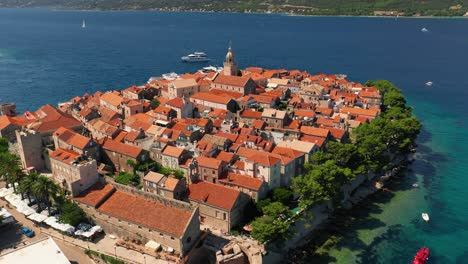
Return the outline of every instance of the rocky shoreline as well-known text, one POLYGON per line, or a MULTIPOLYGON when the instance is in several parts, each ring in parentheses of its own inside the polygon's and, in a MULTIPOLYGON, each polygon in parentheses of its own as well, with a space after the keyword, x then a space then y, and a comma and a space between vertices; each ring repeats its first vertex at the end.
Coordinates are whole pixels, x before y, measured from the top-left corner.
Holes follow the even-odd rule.
MULTIPOLYGON (((271 250, 264 256, 263 263, 301 263, 300 260, 306 256, 315 255, 315 251, 326 243, 334 241, 329 241, 333 236, 340 235, 341 230, 353 221, 348 211, 359 207, 363 202, 371 200, 372 196, 384 191, 390 191, 385 188, 386 184, 396 177, 414 161, 414 153, 397 158, 393 166, 382 175, 378 176, 374 175, 367 175, 367 180, 357 186, 351 193, 352 193, 345 201, 341 207, 335 209, 331 208, 331 203, 314 208, 313 219, 305 219, 301 222, 309 222, 309 225, 299 224, 295 225, 295 234, 292 239, 287 241, 283 248, 287 253, 271 250), (303 230, 298 230, 305 227, 303 230), (310 253, 313 249, 313 254, 310 253)), ((319 259, 322 256, 316 255, 319 259)))

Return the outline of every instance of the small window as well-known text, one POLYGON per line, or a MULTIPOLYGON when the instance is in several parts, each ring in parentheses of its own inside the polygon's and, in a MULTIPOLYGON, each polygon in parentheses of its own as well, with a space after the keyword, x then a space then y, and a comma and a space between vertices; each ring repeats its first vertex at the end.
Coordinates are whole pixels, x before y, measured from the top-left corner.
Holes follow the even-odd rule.
POLYGON ((171 240, 175 240, 175 238, 173 237, 171 237, 171 240))
POLYGON ((158 234, 162 237, 165 235, 162 233, 158 234))
POLYGON ((141 226, 138 226, 139 229, 141 229, 141 226))

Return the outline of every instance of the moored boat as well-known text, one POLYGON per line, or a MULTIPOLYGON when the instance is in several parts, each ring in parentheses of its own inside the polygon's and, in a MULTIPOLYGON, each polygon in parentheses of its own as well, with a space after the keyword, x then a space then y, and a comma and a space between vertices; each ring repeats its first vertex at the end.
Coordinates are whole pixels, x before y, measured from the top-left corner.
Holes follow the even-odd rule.
POLYGON ((430 220, 428 219, 430 219, 428 214, 426 213, 422 213, 422 216, 423 220, 427 221, 426 222, 430 220))
POLYGON ((415 256, 413 261, 412 264, 425 264, 429 257, 430 252, 428 248, 426 247, 424 247, 420 249, 415 256))
POLYGON ((195 52, 186 56, 181 57, 181 60, 184 62, 206 62, 211 60, 212 59, 208 58, 207 54, 203 52, 195 52))

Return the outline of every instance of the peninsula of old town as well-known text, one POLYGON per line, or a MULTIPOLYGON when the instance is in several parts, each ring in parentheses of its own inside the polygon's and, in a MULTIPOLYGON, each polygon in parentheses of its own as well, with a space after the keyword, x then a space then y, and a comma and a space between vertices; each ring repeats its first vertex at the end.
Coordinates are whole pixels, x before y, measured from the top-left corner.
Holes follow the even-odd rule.
MULTIPOLYGON (((345 75, 310 74, 300 70, 249 68, 238 69, 233 50, 229 48, 222 68, 209 67, 194 73, 170 74, 151 78, 143 85, 79 96, 56 106, 45 105, 36 110, 17 114, 14 103, 0 104, 0 226, 20 223, 26 236, 52 237, 82 249, 90 258, 108 263, 279 263, 292 262, 297 248, 311 240, 337 210, 346 211, 371 194, 379 190, 409 162, 416 147, 415 140, 421 128, 400 90, 388 81, 369 81, 365 85, 347 80, 345 75)), ((13 252, 3 257, 12 263, 21 258, 13 252)), ((70 263, 65 258, 57 263, 70 263)))

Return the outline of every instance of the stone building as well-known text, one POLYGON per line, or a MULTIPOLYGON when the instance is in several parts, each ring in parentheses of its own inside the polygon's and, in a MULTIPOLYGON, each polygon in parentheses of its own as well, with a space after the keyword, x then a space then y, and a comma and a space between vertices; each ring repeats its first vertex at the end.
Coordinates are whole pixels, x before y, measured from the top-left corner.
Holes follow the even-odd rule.
POLYGON ((148 172, 143 179, 143 189, 147 192, 154 193, 164 197, 174 199, 181 200, 186 192, 186 186, 184 181, 181 181, 172 176, 166 176, 162 174, 154 172, 148 172))
POLYGON ((256 202, 263 199, 267 196, 269 189, 267 184, 262 180, 258 178, 255 178, 245 175, 238 174, 230 172, 227 177, 219 180, 220 184, 236 189, 242 192, 251 197, 252 200, 256 202))
POLYGON ((290 121, 289 114, 285 111, 278 110, 274 109, 265 109, 262 113, 262 117, 261 119, 266 122, 269 127, 278 128, 283 128, 283 127, 288 125, 290 121))
POLYGON ((171 99, 184 96, 188 98, 197 93, 200 91, 199 86, 195 79, 190 78, 188 79, 177 79, 173 81, 168 85, 168 89, 169 99, 171 99))
POLYGON ((78 195, 85 190, 89 188, 96 183, 99 179, 96 160, 87 157, 73 150, 59 148, 50 153, 50 160, 53 179, 62 186, 64 190, 70 191, 73 197, 78 195))
POLYGON ((177 169, 179 168, 179 164, 182 164, 188 156, 188 152, 183 148, 174 147, 174 146, 167 145, 164 149, 161 154, 162 166, 168 168, 173 169, 177 169))
POLYGON ((70 129, 63 127, 61 127, 53 133, 53 137, 55 149, 63 148, 64 149, 71 149, 80 154, 92 157, 94 159, 99 160, 99 151, 100 147, 99 144, 92 139, 81 135, 70 129))
POLYGON ((217 183, 220 178, 226 173, 227 173, 228 168, 227 167, 227 163, 224 161, 214 158, 200 156, 196 158, 196 159, 198 166, 199 180, 201 180, 213 183, 217 183))
POLYGON ((122 238, 126 238, 139 240, 144 244, 151 240, 161 245, 163 250, 171 251, 174 250, 176 254, 184 255, 187 254, 197 241, 200 235, 199 210, 184 202, 165 198, 152 194, 136 190, 129 187, 117 184, 104 184, 98 183, 74 199, 86 213, 89 216, 109 234, 114 234, 122 238))
POLYGON ((235 189, 216 184, 201 181, 190 185, 189 186, 188 197, 191 203, 199 208, 200 212, 200 220, 201 224, 217 230, 221 230, 221 232, 230 232, 232 227, 234 227, 238 225, 242 219, 242 213, 244 208, 248 201, 248 197, 244 196, 241 192, 235 189))
POLYGON ((46 158, 43 146, 42 137, 40 133, 33 130, 23 130, 19 131, 15 131, 17 139, 18 145, 18 151, 20 155, 21 163, 23 168, 28 169, 33 169, 39 171, 43 171, 46 167, 46 158))
POLYGON ((135 163, 142 163, 148 160, 149 156, 148 152, 139 147, 129 145, 109 139, 105 138, 102 145, 103 153, 103 163, 105 163, 112 166, 115 171, 133 172, 133 168, 128 164, 129 159, 135 163))

